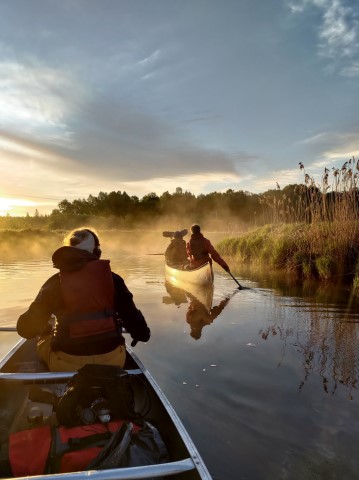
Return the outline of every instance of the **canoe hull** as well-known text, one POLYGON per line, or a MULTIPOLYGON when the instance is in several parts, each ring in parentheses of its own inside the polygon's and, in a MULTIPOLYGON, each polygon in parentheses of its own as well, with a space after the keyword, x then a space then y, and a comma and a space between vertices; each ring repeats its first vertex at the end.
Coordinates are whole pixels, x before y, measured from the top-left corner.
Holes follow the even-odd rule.
POLYGON ((195 285, 199 287, 207 287, 213 285, 213 279, 214 279, 212 266, 210 262, 208 262, 201 267, 191 270, 183 270, 177 269, 165 264, 165 272, 166 280, 173 285, 186 290, 186 285, 195 285))

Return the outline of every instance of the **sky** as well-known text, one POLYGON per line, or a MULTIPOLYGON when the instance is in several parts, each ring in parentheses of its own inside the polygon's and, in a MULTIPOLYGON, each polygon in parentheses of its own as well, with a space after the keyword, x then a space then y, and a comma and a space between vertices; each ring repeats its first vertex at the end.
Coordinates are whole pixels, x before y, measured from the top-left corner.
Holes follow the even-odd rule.
POLYGON ((63 198, 71 201, 101 192, 122 191, 140 198, 149 193, 174 192, 178 186, 196 195, 231 189, 260 193, 290 184, 304 182, 299 162, 304 164, 306 173, 319 180, 325 168, 339 167, 359 151, 359 0, 0 0, 0 215, 46 214, 51 212, 63 198))

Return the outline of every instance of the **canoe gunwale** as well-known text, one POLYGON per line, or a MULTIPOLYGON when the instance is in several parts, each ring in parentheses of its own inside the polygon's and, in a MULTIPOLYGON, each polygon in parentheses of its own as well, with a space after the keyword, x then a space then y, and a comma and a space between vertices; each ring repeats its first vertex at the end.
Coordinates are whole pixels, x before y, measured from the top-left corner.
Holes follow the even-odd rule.
POLYGON ((193 461, 190 457, 186 459, 162 464, 126 468, 122 468, 103 470, 95 470, 54 474, 42 475, 27 477, 11 477, 17 480, 27 480, 31 479, 38 480, 67 480, 71 479, 78 480, 121 480, 142 479, 169 476, 193 470, 195 466, 193 461))

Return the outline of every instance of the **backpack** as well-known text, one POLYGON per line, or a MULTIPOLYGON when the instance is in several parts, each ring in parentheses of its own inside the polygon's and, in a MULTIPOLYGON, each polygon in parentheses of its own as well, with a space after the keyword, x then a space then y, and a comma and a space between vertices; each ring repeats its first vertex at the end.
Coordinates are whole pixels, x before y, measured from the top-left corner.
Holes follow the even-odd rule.
MULTIPOLYGON (((129 375, 122 367, 105 365, 89 364, 81 368, 76 375, 73 376, 68 383, 64 393, 58 402, 55 408, 57 419, 60 424, 69 427, 80 425, 95 423, 97 421, 107 422, 111 419, 119 419, 134 420, 139 419, 147 413, 146 411, 139 412, 135 410, 135 399, 134 388, 135 382, 142 381, 136 376, 129 375)), ((149 401, 148 394, 143 409, 145 411, 149 401)))

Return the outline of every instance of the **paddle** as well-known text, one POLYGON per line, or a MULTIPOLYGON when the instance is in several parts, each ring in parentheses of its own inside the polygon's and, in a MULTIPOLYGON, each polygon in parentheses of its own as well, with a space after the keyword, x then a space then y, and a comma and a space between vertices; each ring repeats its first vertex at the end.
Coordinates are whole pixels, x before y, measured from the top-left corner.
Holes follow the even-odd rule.
POLYGON ((17 332, 17 331, 16 327, 0 327, 0 332, 17 332))
POLYGON ((237 284, 239 288, 239 289, 243 289, 242 285, 238 282, 238 281, 229 270, 228 272, 229 274, 237 284))

